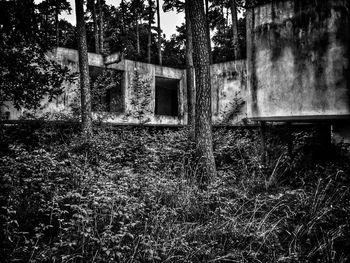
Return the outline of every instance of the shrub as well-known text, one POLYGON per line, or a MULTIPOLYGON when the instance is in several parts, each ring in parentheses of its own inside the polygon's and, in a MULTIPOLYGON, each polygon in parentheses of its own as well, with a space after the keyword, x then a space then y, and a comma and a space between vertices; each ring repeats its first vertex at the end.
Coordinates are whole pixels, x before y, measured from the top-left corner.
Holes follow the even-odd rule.
POLYGON ((302 154, 293 161, 275 159, 286 155, 286 148, 268 141, 268 149, 280 152, 264 166, 260 162, 258 133, 254 131, 218 129, 214 132, 215 154, 219 175, 206 190, 200 190, 190 176, 189 160, 191 156, 190 146, 187 142, 186 130, 163 130, 148 128, 97 128, 92 139, 88 144, 69 131, 63 133, 64 141, 52 129, 49 136, 44 133, 47 127, 35 131, 30 145, 24 144, 24 140, 10 139, 8 152, 3 152, 0 159, 1 181, 1 257, 4 262, 20 261, 35 262, 257 262, 347 262, 350 258, 347 249, 349 245, 350 214, 349 169, 348 161, 339 158, 336 162, 318 164, 298 170, 297 163, 301 162, 302 154), (287 180, 284 168, 294 169, 299 178, 287 180), (267 188, 266 183, 274 170, 276 174, 274 187, 267 188))

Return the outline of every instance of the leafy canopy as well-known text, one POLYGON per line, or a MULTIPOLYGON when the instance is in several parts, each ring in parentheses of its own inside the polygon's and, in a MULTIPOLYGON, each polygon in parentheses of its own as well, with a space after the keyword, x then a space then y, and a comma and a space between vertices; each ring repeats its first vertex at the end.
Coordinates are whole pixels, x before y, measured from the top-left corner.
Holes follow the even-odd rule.
POLYGON ((32 0, 24 1, 9 1, 0 3, 0 10, 6 10, 5 18, 0 20, 0 33, 2 37, 0 41, 0 106, 4 105, 6 101, 11 101, 17 109, 25 108, 30 109, 37 109, 40 105, 40 101, 47 96, 51 100, 62 92, 62 84, 66 81, 73 81, 74 75, 69 74, 68 68, 64 67, 49 59, 48 54, 49 47, 46 39, 41 37, 42 35, 41 28, 42 22, 38 13, 41 10, 36 6, 32 0))

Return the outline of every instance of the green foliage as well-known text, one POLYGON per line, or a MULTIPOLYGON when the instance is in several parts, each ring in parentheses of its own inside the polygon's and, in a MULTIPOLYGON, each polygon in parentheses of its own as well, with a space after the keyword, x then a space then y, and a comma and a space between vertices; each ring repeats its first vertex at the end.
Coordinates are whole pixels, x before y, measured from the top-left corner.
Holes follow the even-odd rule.
POLYGON ((163 45, 164 47, 162 57, 163 55, 163 64, 170 67, 181 68, 185 68, 185 24, 180 25, 182 26, 177 27, 177 31, 178 33, 171 36, 169 40, 164 40, 164 44, 163 45))
MULTIPOLYGON (((190 168, 186 166, 189 156, 186 130, 159 130, 148 128, 108 128, 95 130, 94 136, 88 144, 75 135, 72 130, 46 126, 26 133, 33 138, 24 140, 32 144, 23 144, 23 136, 15 135, 16 129, 10 128, 5 133, 10 145, 7 152, 0 152, 1 187, 0 191, 1 213, 1 259, 5 262, 21 261, 30 262, 253 262, 345 262, 349 261, 350 201, 348 160, 339 158, 333 163, 319 163, 297 171, 301 158, 287 161, 294 176, 288 176, 275 167, 278 158, 271 156, 266 166, 261 166, 258 133, 252 130, 235 130, 219 129, 214 132, 214 147, 219 175, 204 192, 184 173, 190 168), (273 170, 279 171, 274 187, 267 189, 265 184, 273 170), (296 173, 300 181, 295 182, 296 173)), ((295 134, 298 150, 310 143, 311 136, 295 134)), ((273 152, 285 154, 285 148, 268 139, 268 147, 273 152)))
MULTIPOLYGON (((213 10, 211 15, 213 16, 212 19, 214 20, 213 24, 217 29, 214 34, 212 38, 214 45, 212 53, 214 63, 217 63, 234 60, 234 52, 233 37, 232 32, 231 25, 227 24, 227 17, 225 20, 224 14, 220 12, 219 6, 218 8, 213 10)), ((240 59, 244 59, 246 56, 246 21, 244 17, 238 20, 238 38, 239 49, 242 56, 240 59)))
POLYGON ((56 20, 56 14, 59 15, 63 11, 70 12, 71 10, 69 1, 65 0, 46 0, 36 3, 38 1, 30 0, 21 1, 11 0, 0 2, 0 32, 2 36, 11 45, 17 45, 24 42, 28 44, 36 45, 45 50, 51 49, 53 47, 58 43, 60 45, 72 41, 68 41, 73 30, 71 25, 67 21, 63 22, 65 20, 56 20))
POLYGON ((163 4, 163 11, 165 12, 172 11, 176 10, 178 13, 184 11, 184 1, 176 0, 165 0, 163 4))
POLYGON ((48 58, 46 52, 52 47, 51 40, 52 32, 49 32, 49 26, 53 27, 48 19, 52 18, 53 6, 57 4, 57 9, 55 9, 58 13, 62 10, 69 9, 69 4, 64 0, 50 1, 51 7, 46 0, 38 6, 32 0, 24 1, 15 1, 1 1, 0 6, 1 13, 0 28, 0 33, 2 37, 0 41, 0 106, 3 106, 5 101, 11 101, 17 109, 23 108, 32 109, 36 109, 40 107, 40 103, 44 97, 48 97, 49 101, 62 92, 62 83, 66 81, 71 81, 75 77, 68 72, 68 68, 61 66, 48 58), (46 9, 46 19, 44 23, 43 16, 36 12, 44 11, 40 8, 46 9))
POLYGON ((110 102, 107 97, 110 97, 110 92, 114 90, 118 90, 121 84, 121 73, 117 72, 113 70, 105 70, 92 82, 91 97, 92 103, 92 107, 93 111, 100 112, 109 112, 113 110, 110 108, 115 108, 119 105, 122 105, 121 96, 114 98, 110 98, 110 102))
POLYGON ((42 49, 36 45, 22 45, 10 46, 4 43, 0 49, 1 62, 0 63, 0 105, 7 101, 11 101, 17 109, 23 108, 32 109, 40 108, 40 103, 47 95, 50 101, 56 96, 61 94, 63 88, 62 85, 64 81, 72 82, 74 78, 74 75, 70 74, 67 67, 62 67, 54 61, 47 58, 42 49))

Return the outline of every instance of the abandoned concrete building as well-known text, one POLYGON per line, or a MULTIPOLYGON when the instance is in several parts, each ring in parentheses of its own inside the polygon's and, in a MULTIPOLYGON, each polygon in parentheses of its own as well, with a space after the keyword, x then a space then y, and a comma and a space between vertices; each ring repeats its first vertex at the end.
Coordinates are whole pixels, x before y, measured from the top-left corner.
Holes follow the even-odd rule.
MULTIPOLYGON (((118 53, 105 57, 99 54, 89 53, 88 57, 90 78, 95 80, 106 69, 116 72, 121 78, 118 84, 109 90, 103 100, 106 105, 104 112, 94 111, 94 118, 102 118, 106 122, 118 124, 137 124, 141 121, 156 125, 185 125, 187 121, 187 113, 186 70, 173 68, 133 61, 125 59, 120 61, 118 53), (144 89, 140 91, 139 99, 148 95, 149 97, 142 119, 136 114, 138 110, 135 100, 136 96, 135 91, 135 77, 137 73, 144 89)), ((235 61, 211 65, 213 123, 220 123, 224 122, 237 123, 246 117, 246 107, 243 101, 246 89, 246 65, 245 60, 235 61), (236 114, 231 114, 234 108, 236 114)), ((78 82, 66 84, 63 94, 51 103, 43 103, 43 107, 38 114, 63 112, 67 113, 71 110, 70 106, 79 96, 78 82)), ((48 55, 74 72, 79 72, 77 50, 62 48, 58 48, 48 55)), ((9 119, 18 119, 23 113, 10 108, 9 119)))
MULTIPOLYGON (((281 0, 255 6, 247 10, 247 59, 211 65, 212 105, 213 123, 229 125, 246 123, 244 121, 303 122, 325 121, 332 125, 334 133, 341 139, 350 139, 350 131, 349 44, 350 32, 348 5, 346 0, 320 0, 314 1, 292 0, 281 0)), ((107 105, 106 112, 94 112, 94 117, 99 118, 102 114, 106 122, 119 124, 123 123, 138 124, 141 118, 132 113, 136 111, 134 98, 135 74, 139 75, 148 88, 148 109, 142 118, 150 124, 159 125, 185 125, 187 121, 187 105, 186 74, 185 70, 166 67, 138 62, 124 59, 120 61, 117 54, 105 57, 97 54, 89 53, 90 76, 94 79, 106 68, 119 72, 121 78, 120 85, 110 90, 104 100, 107 105)), ((65 92, 53 103, 48 103, 42 112, 52 112, 69 111, 69 105, 76 96, 77 83, 65 86, 65 92)), ((59 48, 51 54, 52 58, 74 71, 78 71, 78 54, 76 50, 59 48)), ((22 114, 9 107, 9 119, 16 119, 22 114)))

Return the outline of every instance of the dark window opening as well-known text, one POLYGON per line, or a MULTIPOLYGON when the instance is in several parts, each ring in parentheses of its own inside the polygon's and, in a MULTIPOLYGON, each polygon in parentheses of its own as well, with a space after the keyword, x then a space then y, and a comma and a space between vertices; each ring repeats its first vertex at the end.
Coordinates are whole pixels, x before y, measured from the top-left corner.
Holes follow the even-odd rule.
POLYGON ((155 115, 176 116, 180 115, 178 110, 179 104, 178 100, 179 84, 179 80, 175 79, 170 79, 166 78, 156 77, 155 92, 155 115))
POLYGON ((121 113, 124 111, 124 94, 122 88, 122 80, 123 72, 119 71, 89 66, 90 79, 92 102, 92 110, 96 112, 100 112, 121 113))
POLYGON ((10 118, 11 113, 8 111, 1 113, 0 118, 0 120, 9 120, 10 118))

